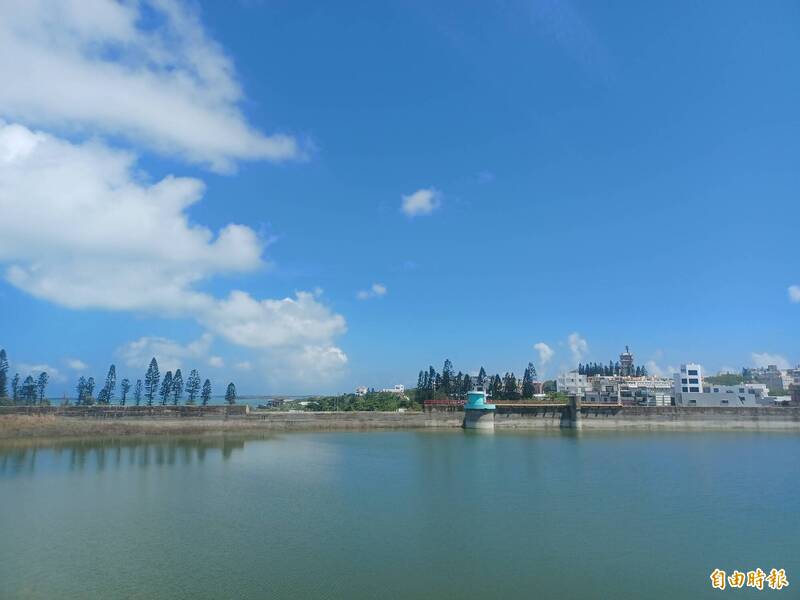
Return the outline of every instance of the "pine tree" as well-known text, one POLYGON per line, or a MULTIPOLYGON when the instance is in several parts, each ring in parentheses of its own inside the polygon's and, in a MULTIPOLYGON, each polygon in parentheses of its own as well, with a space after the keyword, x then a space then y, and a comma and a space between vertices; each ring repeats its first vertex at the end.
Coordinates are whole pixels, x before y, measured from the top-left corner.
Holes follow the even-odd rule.
POLYGON ((102 402, 105 404, 109 404, 112 402, 116 385, 116 369, 114 364, 110 365, 105 384, 102 391, 102 402))
POLYGON ((5 349, 0 349, 0 398, 8 398, 8 384, 7 375, 9 366, 5 349))
POLYGON ((94 391, 96 384, 94 378, 90 376, 86 381, 85 386, 85 400, 86 404, 90 405, 94 404, 94 391))
POLYGON ((49 380, 49 375, 45 372, 41 372, 37 380, 36 384, 38 395, 39 403, 44 404, 46 388, 49 380))
POLYGON ((190 373, 186 385, 186 391, 188 396, 187 403, 189 405, 194 405, 201 387, 200 377, 197 371, 193 369, 190 373))
POLYGON ((483 366, 481 366, 478 376, 478 385, 484 385, 486 378, 486 372, 483 366))
POLYGON ((177 406, 182 398, 183 393, 184 389, 184 384, 182 374, 180 369, 177 369, 174 376, 172 380, 172 391, 173 405, 177 406))
POLYGON ((18 404, 20 400, 20 394, 19 383, 20 377, 17 372, 12 379, 12 399, 14 404, 18 404))
POLYGON ((462 395, 466 396, 466 395, 472 388, 472 376, 467 373, 465 373, 463 379, 461 391, 462 395))
POLYGON ((578 368, 578 374, 583 375, 587 374, 586 373, 585 369, 582 363, 579 363, 578 368))
POLYGON ((145 376, 144 386, 145 396, 148 406, 152 406, 154 398, 158 392, 160 376, 158 364, 156 358, 153 356, 145 376))
POLYGON ((232 382, 228 384, 225 397, 226 404, 232 405, 236 403, 236 389, 234 384, 232 382))
POLYGON ((23 383, 22 390, 22 394, 24 402, 28 405, 32 405, 36 403, 37 392, 36 385, 32 376, 28 375, 23 383))
POLYGON ((534 393, 534 388, 533 383, 535 375, 535 368, 532 363, 529 363, 527 368, 525 370, 523 378, 522 393, 522 397, 528 399, 532 398, 534 393))
POLYGON ((139 406, 142 400, 143 384, 141 379, 137 379, 137 381, 134 390, 134 396, 135 406, 139 406))
POLYGON ((86 378, 83 376, 81 376, 78 381, 76 388, 77 394, 76 405, 83 405, 85 401, 86 387, 86 378))
POLYGON ((517 382, 516 378, 513 373, 506 373, 504 377, 503 386, 504 392, 503 394, 505 399, 516 400, 519 398, 519 394, 517 390, 517 382))
POLYGON ((492 381, 491 390, 491 394, 494 400, 503 400, 503 383, 499 375, 500 374, 496 374, 492 381))
POLYGON ((202 388, 201 397, 202 405, 204 406, 208 405, 212 395, 211 381, 207 378, 204 383, 202 388))
POLYGON ((418 379, 416 388, 415 393, 415 401, 421 404, 424 400, 424 392, 425 376, 425 372, 421 370, 418 375, 418 379))
POLYGON ((449 395, 450 393, 453 380, 453 367, 452 363, 449 359, 445 359, 444 363, 441 380, 441 386, 445 393, 445 394, 449 395))
POLYGON ((173 376, 171 371, 167 371, 163 379, 159 393, 161 400, 161 405, 165 406, 172 390, 172 380, 173 376))
POLYGON ((121 406, 126 406, 127 395, 130 389, 131 385, 129 378, 123 378, 121 382, 121 403, 120 401, 121 406))

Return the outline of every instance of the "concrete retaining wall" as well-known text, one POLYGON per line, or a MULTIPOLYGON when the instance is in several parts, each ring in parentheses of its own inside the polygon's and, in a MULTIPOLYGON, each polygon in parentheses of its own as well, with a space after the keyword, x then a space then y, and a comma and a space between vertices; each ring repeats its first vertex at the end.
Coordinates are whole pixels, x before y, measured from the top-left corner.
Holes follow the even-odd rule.
POLYGON ((246 416, 250 411, 250 407, 244 404, 239 405, 230 405, 188 406, 184 405, 172 406, 168 405, 140 406, 101 405, 85 406, 6 406, 0 407, 0 416, 7 415, 54 416, 100 418, 177 418, 200 417, 225 417, 246 416))

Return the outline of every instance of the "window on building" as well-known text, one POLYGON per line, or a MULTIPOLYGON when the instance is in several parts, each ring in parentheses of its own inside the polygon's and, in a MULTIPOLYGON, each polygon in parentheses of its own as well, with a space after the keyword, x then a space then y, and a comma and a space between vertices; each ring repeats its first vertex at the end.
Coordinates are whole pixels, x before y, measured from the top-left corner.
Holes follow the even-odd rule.
POLYGON ((744 402, 745 401, 745 397, 743 396, 739 396, 740 401, 744 402))
POLYGON ((689 379, 689 384, 697 384, 699 383, 698 379, 694 378, 693 379, 689 379))
POLYGON ((699 392, 699 388, 697 387, 690 387, 690 392, 697 393, 695 392, 699 392))
POLYGON ((688 373, 691 376, 696 376, 698 375, 698 371, 696 370, 689 370, 688 373))
POLYGON ((712 390, 716 393, 719 393, 719 388, 714 388, 714 390, 712 390))
POLYGON ((723 399, 722 401, 721 399, 721 404, 729 404, 729 401, 727 399, 723 399))
POLYGON ((687 384, 688 382, 686 378, 682 378, 681 381, 682 384, 687 384))
POLYGON ((684 392, 688 392, 688 387, 684 386, 683 388, 682 386, 682 391, 684 392))

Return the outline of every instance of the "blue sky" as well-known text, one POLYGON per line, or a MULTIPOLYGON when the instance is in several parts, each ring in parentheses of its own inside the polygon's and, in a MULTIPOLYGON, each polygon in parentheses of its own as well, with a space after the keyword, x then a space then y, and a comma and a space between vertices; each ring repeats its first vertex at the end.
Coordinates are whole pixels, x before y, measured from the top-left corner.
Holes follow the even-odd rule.
POLYGON ((13 371, 44 367, 56 374, 51 392, 71 389, 80 373, 102 378, 110 361, 131 378, 140 377, 153 353, 168 367, 197 368, 220 388, 232 379, 247 393, 329 392, 415 382, 418 369, 450 357, 458 370, 521 371, 529 360, 548 376, 581 360, 608 362, 628 343, 639 361, 665 373, 680 362, 699 361, 710 370, 770 362, 799 363, 800 269, 797 240, 800 140, 800 7, 794 2, 681 2, 656 5, 556 1, 475 3, 381 2, 377 3, 215 2, 75 0, 12 5, 0 9, 0 71, 7 73, 0 94, 0 267, 0 346, 8 349, 13 371))

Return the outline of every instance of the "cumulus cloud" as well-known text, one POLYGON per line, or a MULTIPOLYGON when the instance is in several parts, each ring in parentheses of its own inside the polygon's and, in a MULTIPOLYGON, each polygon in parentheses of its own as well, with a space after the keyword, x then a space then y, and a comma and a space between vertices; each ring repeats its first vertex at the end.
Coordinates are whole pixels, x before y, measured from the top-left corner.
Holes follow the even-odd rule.
POLYGON ((168 370, 173 371, 179 368, 190 366, 204 359, 210 349, 213 339, 210 334, 204 334, 198 339, 185 345, 168 338, 152 336, 145 336, 128 343, 117 349, 116 353, 124 362, 126 366, 143 371, 148 367, 153 356, 158 361, 160 370, 164 372, 168 370))
POLYGON ((538 352, 539 356, 539 362, 541 367, 543 367, 550 362, 553 357, 555 353, 553 349, 549 345, 544 342, 538 342, 532 347, 538 352))
POLYGON ((79 359, 70 358, 66 360, 66 364, 71 370, 78 371, 83 371, 89 367, 86 363, 79 359))
POLYGON ((800 302, 800 285, 793 285, 788 288, 788 292, 789 296, 791 302, 800 302))
POLYGON ((211 356, 208 361, 208 366, 215 368, 224 368, 224 361, 222 357, 218 356, 211 356))
POLYGON ((429 215, 441 205, 441 193, 433 188, 423 188, 409 195, 402 195, 401 209, 403 213, 410 217, 429 215))
POLYGON ((51 380, 63 382, 67 380, 58 369, 47 364, 15 363, 15 369, 19 374, 22 381, 29 375, 37 378, 40 373, 46 372, 51 380))
POLYGON ((574 364, 581 362, 588 352, 589 350, 588 342, 576 332, 574 332, 568 336, 568 343, 574 364))
POLYGON ((169 177, 152 184, 135 175, 135 157, 95 142, 75 144, 24 127, 0 122, 0 242, 0 261, 7 263, 6 280, 32 295, 73 308, 141 309, 172 313, 196 309, 208 300, 191 289, 192 284, 216 274, 250 271, 261 266, 262 242, 252 228, 232 223, 215 233, 205 227, 190 223, 185 211, 201 197, 205 186, 198 179, 169 177))
POLYGON ((5 278, 13 285, 37 297, 71 308, 96 308, 145 312, 166 316, 193 318, 209 331, 239 346, 276 350, 292 355, 297 362, 310 355, 309 348, 337 350, 333 339, 347 330, 345 320, 319 301, 321 291, 296 293, 295 298, 259 299, 236 289, 221 299, 196 290, 197 284, 224 273, 251 272, 263 266, 263 242, 250 227, 231 223, 217 232, 190 222, 186 210, 202 196, 203 184, 198 179, 168 177, 152 184, 135 174, 135 157, 96 142, 75 144, 15 124, 0 124, 0 262, 6 264, 5 278))
POLYGON ((789 361, 784 357, 777 354, 761 353, 751 352, 751 358, 755 366, 758 367, 764 368, 770 365, 776 365, 778 369, 789 369, 791 365, 789 361))
POLYGON ((372 298, 382 297, 386 295, 387 291, 388 291, 385 285, 378 283, 373 283, 371 287, 366 290, 362 290, 358 291, 356 296, 360 300, 366 300, 372 298))
POLYGON ((249 125, 238 107, 244 96, 231 60, 205 30, 193 6, 180 0, 140 0, 132 3, 113 0, 32 0, 0 3, 0 68, 5 82, 0 88, 0 113, 32 125, 57 127, 66 130, 119 135, 163 153, 176 154, 190 161, 207 164, 217 170, 230 170, 238 159, 284 160, 302 157, 303 152, 295 138, 284 134, 266 135, 249 125))
MULTIPOLYGON (((283 299, 260 299, 238 289, 219 297, 200 290, 200 286, 221 274, 250 273, 263 267, 266 242, 251 228, 234 222, 214 230, 191 221, 187 211, 202 198, 205 185, 196 178, 168 176, 154 182, 138 168, 136 154, 111 148, 95 134, 126 140, 158 152, 226 171, 240 160, 302 158, 303 151, 292 136, 264 134, 248 124, 239 108, 243 95, 231 61, 207 34, 193 5, 181 0, 67 0, 0 3, 0 65, 6 85, 0 86, 0 114, 18 123, 0 122, 0 261, 6 281, 29 294, 69 308, 117 310, 193 319, 207 331, 234 344, 258 350, 259 358, 276 356, 307 371, 315 366, 303 362, 321 360, 320 371, 331 372, 331 365, 346 363, 346 357, 334 342, 346 329, 344 318, 332 312, 320 299, 321 292, 301 292, 283 299), (37 131, 33 127, 49 127, 59 135, 37 131)), ((127 361, 141 363, 162 352, 165 370, 199 356, 195 342, 186 345, 164 338, 144 337, 121 348, 127 361)), ((203 356, 201 360, 223 365, 223 358, 203 356)), ((67 365, 74 370, 84 370, 78 362, 67 365)))

